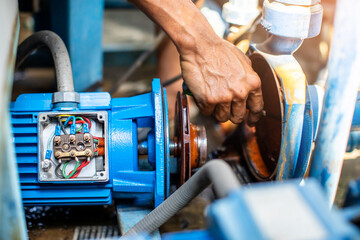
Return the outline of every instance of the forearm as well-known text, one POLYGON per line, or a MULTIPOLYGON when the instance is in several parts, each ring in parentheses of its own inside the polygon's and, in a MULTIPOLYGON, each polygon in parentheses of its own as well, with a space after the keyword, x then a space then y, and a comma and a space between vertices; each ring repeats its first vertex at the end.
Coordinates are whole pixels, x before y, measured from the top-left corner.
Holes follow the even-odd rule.
POLYGON ((164 30, 175 44, 180 54, 190 51, 196 51, 197 45, 198 44, 210 43, 219 39, 205 18, 193 3, 191 0, 128 0, 131 2, 146 14, 164 30))

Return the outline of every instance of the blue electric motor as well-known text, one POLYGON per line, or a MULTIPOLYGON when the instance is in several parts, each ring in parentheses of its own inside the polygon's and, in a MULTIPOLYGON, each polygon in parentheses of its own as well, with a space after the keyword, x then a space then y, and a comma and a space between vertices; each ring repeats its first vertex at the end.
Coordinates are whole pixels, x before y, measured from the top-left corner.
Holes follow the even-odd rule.
MULTIPOLYGON (((178 136, 179 144, 173 140, 170 148, 166 94, 162 88, 159 79, 155 79, 152 84, 152 92, 134 97, 112 99, 108 93, 79 93, 80 99, 77 109, 68 106, 53 104, 53 94, 22 94, 11 104, 11 116, 16 154, 22 194, 24 204, 33 205, 74 205, 111 204, 113 198, 126 200, 134 205, 149 206, 157 206, 169 195, 170 179, 170 149, 173 156, 179 156, 178 160, 173 157, 172 172, 175 174, 186 170, 185 157, 181 155, 180 141, 183 137, 178 136), (138 132, 147 132, 147 139, 140 142, 138 138, 138 132)), ((206 141, 199 142, 197 137, 193 139, 199 148, 206 149, 206 141)), ((181 179, 181 173, 174 176, 181 179)))

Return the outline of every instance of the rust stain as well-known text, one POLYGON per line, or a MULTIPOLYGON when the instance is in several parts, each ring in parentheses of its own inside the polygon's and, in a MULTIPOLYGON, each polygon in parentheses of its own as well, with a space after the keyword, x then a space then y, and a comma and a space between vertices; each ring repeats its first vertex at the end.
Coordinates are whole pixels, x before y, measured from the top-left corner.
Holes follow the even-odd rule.
POLYGON ((190 151, 191 157, 190 155, 191 163, 191 169, 194 169, 198 167, 199 165, 199 160, 198 143, 197 138, 198 140, 198 135, 197 126, 192 124, 190 124, 190 151))
POLYGON ((246 151, 251 161, 251 164, 256 172, 265 178, 269 178, 271 174, 269 170, 262 157, 256 136, 256 132, 255 127, 251 128, 245 125, 244 127, 246 144, 246 151))
POLYGON ((293 63, 290 63, 275 67, 275 71, 278 77, 280 78, 283 85, 283 89, 285 89, 285 96, 287 101, 289 105, 298 104, 305 104, 306 100, 306 77, 301 68, 298 64, 293 63))
MULTIPOLYGON (((286 136, 288 136, 289 128, 289 126, 286 126, 284 130, 285 130, 283 135, 282 142, 281 154, 282 158, 282 163, 281 161, 280 166, 277 176, 278 174, 278 180, 282 181, 284 180, 283 177, 285 170, 285 166, 288 160, 286 155, 286 151, 287 145, 288 144, 286 136)), ((287 110, 286 116, 286 120, 288 123, 290 115, 291 114, 292 106, 290 105, 287 110)))

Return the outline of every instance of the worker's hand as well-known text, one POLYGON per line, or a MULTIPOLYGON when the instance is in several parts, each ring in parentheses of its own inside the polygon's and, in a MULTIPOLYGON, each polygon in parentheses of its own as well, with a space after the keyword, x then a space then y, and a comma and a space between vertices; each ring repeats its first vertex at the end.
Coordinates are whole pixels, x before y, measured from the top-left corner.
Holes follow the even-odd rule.
POLYGON ((234 123, 239 123, 244 120, 246 113, 246 105, 249 110, 247 122, 250 125, 254 124, 261 116, 263 108, 263 102, 261 88, 261 82, 258 76, 252 69, 250 60, 238 49, 231 44, 217 37, 212 39, 208 45, 206 42, 196 46, 193 50, 182 52, 180 50, 182 72, 185 83, 191 91, 202 114, 207 115, 213 115, 218 121, 223 122, 230 120, 234 123))

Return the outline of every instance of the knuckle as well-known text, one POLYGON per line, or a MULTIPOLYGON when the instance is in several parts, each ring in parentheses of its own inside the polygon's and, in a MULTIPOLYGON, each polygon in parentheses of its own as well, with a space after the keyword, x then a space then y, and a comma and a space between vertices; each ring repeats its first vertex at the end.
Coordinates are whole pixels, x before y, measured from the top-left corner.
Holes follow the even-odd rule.
POLYGON ((239 89, 236 93, 236 99, 243 100, 245 100, 247 98, 248 94, 248 92, 243 89, 239 89))
POLYGON ((212 105, 217 103, 216 98, 214 96, 210 95, 211 96, 207 96, 205 100, 206 103, 212 105))
POLYGON ((231 102, 231 101, 233 97, 233 96, 232 94, 228 92, 229 93, 225 93, 223 96, 222 95, 220 99, 219 97, 219 102, 223 103, 227 103, 231 102))
POLYGON ((256 75, 251 74, 251 75, 248 76, 248 81, 247 81, 250 88, 254 90, 257 89, 261 88, 261 82, 258 76, 256 75))

